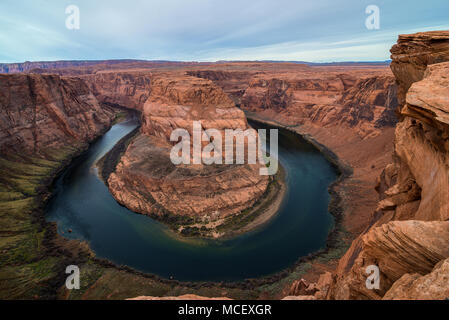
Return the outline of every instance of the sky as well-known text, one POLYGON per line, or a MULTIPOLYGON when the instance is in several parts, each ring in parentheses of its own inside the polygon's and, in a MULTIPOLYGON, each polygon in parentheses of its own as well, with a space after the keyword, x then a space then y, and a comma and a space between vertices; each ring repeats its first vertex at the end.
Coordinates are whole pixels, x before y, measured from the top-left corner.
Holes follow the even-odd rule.
POLYGON ((399 34, 433 30, 449 30, 449 0, 254 0, 76 0, 0 0, 0 63, 31 61, 127 59, 190 61, 249 60, 270 60, 324 62, 353 61, 383 61, 389 59, 389 50, 396 41, 399 34), (366 21, 374 11, 367 14, 366 10, 372 4, 379 9, 379 28, 367 28, 366 21), (67 19, 70 26, 74 26, 73 11, 66 13, 67 6, 75 5, 79 10, 79 29, 67 28, 67 19))

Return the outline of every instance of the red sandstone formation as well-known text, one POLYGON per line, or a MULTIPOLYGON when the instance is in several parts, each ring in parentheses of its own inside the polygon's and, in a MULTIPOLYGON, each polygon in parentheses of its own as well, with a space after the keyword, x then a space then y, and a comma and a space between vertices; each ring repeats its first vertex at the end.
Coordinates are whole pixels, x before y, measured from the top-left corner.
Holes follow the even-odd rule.
POLYGON ((62 78, 58 76, 44 75, 19 75, 0 75, 0 145, 1 153, 22 152, 33 154, 45 153, 48 149, 55 149, 69 145, 77 145, 89 142, 103 133, 110 127, 113 111, 100 107, 97 100, 83 81, 75 78, 62 78))
POLYGON ((364 76, 360 78, 353 74, 343 74, 335 72, 328 72, 313 69, 305 72, 270 75, 260 75, 253 79, 241 100, 241 105, 243 109, 257 113, 266 118, 272 117, 283 123, 291 125, 303 125, 308 123, 322 127, 350 127, 363 138, 376 136, 380 134, 379 128, 386 126, 393 126, 395 122, 394 111, 397 105, 396 96, 396 88, 393 77, 386 75, 378 75, 370 77, 364 76))
POLYGON ((111 192, 118 201, 134 211, 145 214, 185 216, 212 219, 220 218, 239 213, 254 204, 264 193, 268 185, 269 179, 259 174, 260 165, 174 165, 170 159, 170 151, 173 145, 170 141, 172 130, 182 128, 192 133, 193 120, 201 121, 203 129, 214 128, 218 130, 231 129, 247 129, 248 125, 244 115, 221 90, 210 81, 192 77, 171 75, 153 80, 150 96, 143 107, 142 126, 141 133, 132 141, 117 167, 115 172, 111 174, 108 181, 111 192))
MULTIPOLYGON (((329 147, 355 171, 335 189, 342 198, 343 224, 356 238, 333 274, 324 273, 315 284, 300 279, 293 284, 289 294, 301 299, 399 299, 446 298, 448 293, 447 277, 449 230, 447 222, 449 209, 448 164, 449 113, 448 104, 449 40, 449 32, 430 32, 400 36, 397 44, 392 49, 392 70, 398 83, 384 67, 362 66, 338 66, 314 67, 296 64, 256 63, 236 63, 177 66, 177 71, 146 65, 147 70, 132 70, 144 65, 132 62, 122 64, 120 71, 99 71, 113 68, 109 65, 76 67, 56 71, 62 74, 84 74, 83 79, 32 75, 0 76, 0 126, 2 150, 24 149, 31 152, 92 139, 109 126, 111 115, 108 109, 101 109, 96 98, 103 103, 133 108, 144 111, 142 133, 133 140, 109 181, 111 191, 120 202, 139 212, 156 214, 173 213, 200 217, 212 212, 222 216, 234 214, 251 205, 264 191, 268 183, 251 166, 199 167, 188 169, 171 165, 167 157, 171 146, 167 138, 174 127, 188 128, 189 120, 202 120, 206 126, 221 128, 247 126, 245 117, 222 92, 251 115, 259 119, 287 125, 329 147), (366 266, 377 264, 381 271, 381 289, 369 291, 365 286, 366 266), (395 114, 399 100, 400 121, 394 131, 395 114), (390 157, 394 140, 394 162, 390 157), (373 188, 376 183, 380 201, 373 188)), ((9 67, 8 71, 19 71, 23 66, 9 67)))
POLYGON ((392 57, 391 68, 399 85, 398 99, 401 106, 405 103, 405 97, 408 90, 413 83, 422 80, 427 67, 429 65, 442 62, 449 60, 449 31, 436 31, 434 32, 426 32, 407 35, 400 35, 397 44, 391 49, 392 57))
POLYGON ((377 188, 381 195, 381 199, 368 227, 362 236, 356 239, 346 254, 340 261, 335 277, 327 298, 338 299, 401 299, 410 297, 421 298, 429 297, 442 298, 447 293, 448 285, 443 274, 446 267, 444 260, 449 257, 447 249, 449 241, 448 209, 449 197, 448 157, 449 117, 449 83, 446 79, 449 69, 449 62, 430 64, 424 73, 420 71, 426 63, 433 63, 449 56, 449 41, 448 32, 432 32, 401 36, 398 45, 392 48, 393 68, 400 85, 399 98, 405 104, 400 106, 401 119, 396 128, 394 162, 386 167, 379 180, 377 188), (365 269, 370 264, 378 265, 381 272, 381 288, 377 290, 367 290, 364 284, 366 278, 365 269), (406 96, 401 98, 402 91, 408 89, 406 96))
POLYGON ((109 72, 105 71, 81 77, 86 81, 92 92, 100 102, 109 105, 135 109, 141 111, 145 102, 148 98, 151 90, 151 80, 152 76, 150 72, 146 71, 135 71, 119 72, 121 71, 109 72))

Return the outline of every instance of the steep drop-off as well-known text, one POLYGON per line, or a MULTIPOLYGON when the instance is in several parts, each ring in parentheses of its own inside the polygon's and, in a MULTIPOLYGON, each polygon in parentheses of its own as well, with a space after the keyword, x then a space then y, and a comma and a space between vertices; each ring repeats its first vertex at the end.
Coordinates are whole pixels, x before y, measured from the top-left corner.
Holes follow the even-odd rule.
POLYGON ((448 32, 431 32, 400 36, 398 44, 392 48, 393 68, 400 86, 399 99, 404 104, 400 105, 401 120, 396 127, 394 161, 385 168, 380 177, 377 187, 381 200, 372 216, 370 224, 362 236, 355 240, 345 256, 341 259, 332 285, 327 298, 336 299, 394 299, 415 297, 420 298, 441 298, 448 289, 448 283, 444 284, 444 277, 440 274, 445 268, 444 260, 448 258, 447 250, 449 239, 448 229, 449 181, 448 151, 449 123, 449 83, 447 79, 449 63, 434 63, 448 58, 449 42, 448 32), (370 290, 365 287, 366 269, 370 265, 377 265, 381 271, 379 290, 370 290), (408 90, 404 98, 402 90, 408 90), (431 279, 438 281, 433 285, 431 279), (426 72, 422 71, 427 64, 426 72))
POLYGON ((85 246, 77 242, 64 241, 57 236, 55 226, 44 222, 42 208, 49 196, 48 187, 57 173, 77 155, 87 148, 89 143, 102 134, 109 128, 115 113, 107 108, 102 108, 82 80, 55 76, 48 76, 16 74, 18 75, 0 75, 0 249, 0 299, 24 299, 55 298, 56 291, 59 286, 58 280, 74 257, 87 256, 89 251, 85 246))
POLYGON ((82 77, 90 88, 92 92, 100 102, 109 105, 123 107, 142 111, 143 106, 148 98, 151 91, 151 82, 152 74, 148 71, 130 71, 126 72, 116 71, 104 71, 82 77))
POLYGON ((96 99, 82 80, 74 78, 62 78, 58 76, 41 75, 0 75, 0 147, 1 153, 16 152, 24 152, 38 154, 49 148, 57 148, 74 143, 85 143, 92 140, 107 129, 111 123, 113 111, 101 107, 96 99))
MULTIPOLYGON (((235 106, 225 93, 208 80, 185 76, 154 78, 151 89, 151 93, 143 108, 141 133, 131 142, 116 169, 109 177, 108 182, 111 192, 118 201, 134 211, 144 214, 154 215, 168 219, 197 218, 205 222, 216 221, 231 215, 237 214, 250 207, 264 194, 268 186, 270 179, 259 174, 260 165, 206 165, 202 164, 186 165, 174 165, 170 159, 170 151, 174 143, 170 141, 171 132, 176 129, 185 129, 193 136, 193 121, 201 121, 202 130, 215 129, 224 135, 224 129, 249 129, 244 113, 235 106)), ((203 146, 213 142, 209 136, 209 142, 203 142, 203 146)))

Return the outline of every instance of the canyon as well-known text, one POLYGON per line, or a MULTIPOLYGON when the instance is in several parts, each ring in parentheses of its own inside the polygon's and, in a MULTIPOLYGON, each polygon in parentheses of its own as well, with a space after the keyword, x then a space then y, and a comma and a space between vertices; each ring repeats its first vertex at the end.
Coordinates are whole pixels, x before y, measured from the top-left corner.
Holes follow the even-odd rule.
POLYGON ((401 35, 392 50, 392 65, 309 65, 296 63, 242 62, 210 63, 155 63, 136 61, 85 63, 61 63, 1 66, 3 72, 28 72, 0 75, 0 155, 3 240, 0 249, 8 254, 1 264, 2 294, 14 287, 16 296, 40 297, 44 294, 39 287, 50 283, 59 288, 53 295, 62 298, 131 298, 172 297, 192 294, 209 297, 312 299, 443 299, 448 297, 449 234, 448 149, 449 122, 448 111, 449 31, 401 35), (189 217, 203 217, 217 212, 217 220, 234 215, 250 207, 263 196, 270 183, 269 178, 259 175, 257 165, 175 168, 169 160, 169 134, 175 126, 188 129, 192 120, 200 120, 205 128, 248 128, 247 118, 283 127, 306 138, 340 168, 341 176, 329 189, 333 199, 330 205, 337 222, 332 238, 334 243, 320 255, 306 259, 283 276, 267 283, 254 281, 243 284, 189 284, 150 277, 126 269, 119 269, 92 256, 85 244, 65 240, 56 234, 55 227, 44 222, 38 211, 49 196, 48 188, 54 176, 73 158, 110 127, 117 113, 115 107, 129 108, 141 112, 142 126, 129 143, 106 182, 117 201, 137 212, 157 217, 176 212, 189 217), (88 281, 79 293, 67 292, 57 275, 66 261, 81 258, 88 281), (380 289, 366 289, 366 267, 377 265, 380 271, 380 289), (21 270, 47 270, 48 277, 38 276, 37 271, 23 277, 21 270), (130 283, 128 288, 118 288, 114 284, 130 283), (57 259, 63 251, 64 263, 57 259))
MULTIPOLYGON (((156 216, 165 216, 165 218, 187 217, 209 222, 215 221, 215 227, 220 224, 219 220, 237 214, 251 207, 266 191, 270 181, 268 177, 259 174, 260 164, 239 164, 208 165, 202 164, 174 165, 169 154, 174 143, 169 140, 174 129, 184 129, 193 136, 193 123, 198 120, 203 130, 214 129, 224 134, 224 129, 245 130, 249 128, 244 113, 236 107, 223 91, 208 80, 186 76, 158 76, 152 78, 151 93, 142 108, 142 126, 139 134, 132 140, 113 173, 108 178, 108 186, 117 201, 136 212, 156 216)), ((202 142, 204 146, 214 142, 210 139, 202 142)))
POLYGON ((328 279, 327 291, 320 294, 328 299, 425 299, 431 296, 437 299, 447 298, 447 274, 443 274, 447 257, 448 208, 447 141, 448 134, 447 119, 448 106, 447 101, 448 90, 446 78, 448 63, 449 32, 431 32, 400 36, 397 44, 391 49, 392 61, 391 68, 398 82, 398 99, 400 103, 398 110, 400 120, 395 129, 395 140, 393 162, 387 165, 380 176, 376 188, 380 196, 380 200, 365 231, 353 242, 349 250, 341 259, 334 275, 328 279), (365 268, 370 265, 377 265, 380 270, 380 289, 368 290, 364 284, 366 279, 365 268))

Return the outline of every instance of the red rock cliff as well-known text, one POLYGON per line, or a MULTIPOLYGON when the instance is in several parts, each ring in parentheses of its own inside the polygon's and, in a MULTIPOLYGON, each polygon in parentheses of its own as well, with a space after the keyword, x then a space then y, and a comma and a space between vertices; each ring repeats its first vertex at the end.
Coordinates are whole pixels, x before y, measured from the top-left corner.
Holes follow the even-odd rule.
POLYGON ((340 261, 334 281, 327 297, 335 299, 393 299, 444 298, 449 290, 449 284, 443 275, 447 267, 449 239, 449 149, 449 84, 447 77, 449 70, 449 62, 435 63, 444 59, 449 59, 449 32, 431 32, 400 36, 398 44, 392 48, 392 68, 400 84, 399 99, 404 101, 400 109, 401 119, 396 128, 394 162, 386 167, 382 174, 377 187, 381 196, 381 200, 368 228, 361 237, 355 240, 347 253, 340 261), (368 290, 365 285, 366 267, 373 264, 380 268, 381 275, 380 290, 368 290), (404 90, 408 90, 404 97, 404 90))
POLYGON ((141 111, 145 102, 149 97, 151 89, 151 80, 152 74, 148 71, 116 71, 106 72, 99 72, 91 75, 83 76, 83 78, 99 101, 106 104, 134 109, 141 111))
POLYGON ((254 204, 256 200, 262 196, 267 187, 269 179, 259 174, 259 165, 174 165, 169 158, 171 148, 173 144, 169 139, 173 129, 182 128, 192 132, 193 120, 200 121, 204 129, 211 128, 222 130, 226 128, 245 130, 248 126, 243 112, 236 107, 223 91, 208 80, 173 74, 169 76, 165 75, 153 80, 151 94, 143 107, 142 126, 141 133, 132 141, 113 174, 108 178, 109 186, 112 193, 118 201, 134 211, 145 214, 166 215, 181 215, 198 218, 220 218, 239 213, 254 204))
POLYGON ((89 142, 105 131, 111 125, 112 112, 102 108, 85 83, 80 79, 46 75, 30 75, 19 74, 15 75, 0 75, 0 148, 2 153, 15 151, 17 152, 40 153, 49 148, 55 148, 76 143, 85 143, 89 142))

